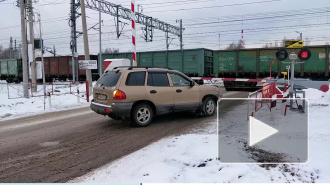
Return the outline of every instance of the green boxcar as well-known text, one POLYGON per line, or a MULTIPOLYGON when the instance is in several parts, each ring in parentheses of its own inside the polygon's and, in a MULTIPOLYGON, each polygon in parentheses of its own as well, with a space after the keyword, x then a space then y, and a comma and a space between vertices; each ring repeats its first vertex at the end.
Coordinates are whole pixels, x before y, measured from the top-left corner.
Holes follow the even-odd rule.
POLYGON ((22 77, 22 63, 20 59, 1 59, 0 62, 0 76, 2 80, 7 80, 8 78, 10 82, 11 81, 17 79, 21 79, 22 77))
MULTIPOLYGON (((150 65, 145 65, 141 59, 140 60, 139 62, 138 60, 139 66, 145 66, 162 67, 167 67, 166 58, 166 53, 164 52, 151 52, 152 58, 151 56, 152 61, 151 61, 150 65)), ((139 56, 142 56, 143 53, 139 53, 139 56)))
POLYGON ((140 63, 141 66, 152 66, 153 59, 151 58, 153 57, 152 54, 153 53, 140 53, 137 58, 140 63))
POLYGON ((204 50, 204 75, 206 75, 211 77, 215 76, 214 69, 213 70, 214 66, 214 55, 212 50, 204 50))
MULTIPOLYGON (((275 55, 279 48, 264 48, 254 49, 224 50, 214 51, 202 48, 200 49, 173 50, 167 51, 137 52, 137 58, 138 66, 168 67, 173 69, 178 70, 191 76, 209 76, 228 77, 251 78, 260 78, 269 77, 270 73, 270 62, 272 65, 272 77, 284 77, 281 73, 287 71, 286 66, 291 64, 287 64, 277 61, 277 60, 275 55)), ((303 64, 295 64, 295 73, 296 77, 316 78, 328 78, 328 73, 330 68, 329 63, 329 46, 308 46, 312 53, 312 57, 303 64)), ((132 54, 127 52, 127 53, 104 54, 102 59, 111 58, 129 58, 132 62, 132 54)), ((298 53, 301 49, 287 49, 289 54, 292 52, 298 53)), ((285 62, 291 62, 288 58, 285 62)))
POLYGON ((236 52, 228 51, 216 51, 218 52, 214 52, 214 72, 216 75, 217 73, 219 77, 228 77, 235 76, 236 74, 236 52))
MULTIPOLYGON (((183 73, 188 73, 186 74, 193 73, 198 73, 199 75, 203 75, 205 71, 205 60, 204 50, 186 50, 183 52, 184 56, 183 55, 184 63, 184 68, 183 73)), ((209 73, 211 72, 206 72, 206 74, 209 73)))
MULTIPOLYGON (((289 58, 284 61, 285 63, 281 62, 276 59, 276 53, 280 48, 262 48, 258 49, 233 50, 229 51, 224 50, 214 51, 214 73, 221 77, 229 77, 252 78, 260 78, 269 77, 270 73, 270 62, 272 65, 272 77, 277 77, 275 76, 283 77, 282 72, 287 72, 286 66, 290 65, 291 60, 289 58)), ((306 48, 310 49, 312 55, 310 59, 303 64, 295 64, 295 76, 299 78, 328 79, 328 74, 330 69, 329 62, 329 46, 307 46, 306 48)), ((289 55, 294 51, 297 55, 300 49, 298 48, 296 49, 286 49, 289 55)))
POLYGON ((270 68, 271 66, 272 76, 274 76, 278 75, 279 67, 280 67, 279 62, 276 58, 276 52, 279 50, 260 50, 259 53, 259 76, 265 77, 270 75, 270 68))
POLYGON ((8 71, 7 60, 0 60, 0 72, 1 78, 2 80, 7 78, 8 74, 8 71))
POLYGON ((168 52, 168 67, 179 71, 183 71, 182 68, 182 52, 180 51, 175 51, 171 52, 168 52))
POLYGON ((256 69, 257 63, 257 58, 256 51, 239 51, 238 58, 239 62, 238 63, 238 73, 241 74, 246 77, 255 77, 257 68, 256 69))
MULTIPOLYGON (((181 51, 181 50, 158 51, 148 52, 137 52, 137 60, 138 66, 166 67, 168 67, 182 72, 190 75, 191 76, 209 76, 213 75, 213 51, 202 48, 203 49, 190 49, 181 51)), ((132 53, 125 53, 103 54, 102 59, 128 58, 132 61, 132 53)))

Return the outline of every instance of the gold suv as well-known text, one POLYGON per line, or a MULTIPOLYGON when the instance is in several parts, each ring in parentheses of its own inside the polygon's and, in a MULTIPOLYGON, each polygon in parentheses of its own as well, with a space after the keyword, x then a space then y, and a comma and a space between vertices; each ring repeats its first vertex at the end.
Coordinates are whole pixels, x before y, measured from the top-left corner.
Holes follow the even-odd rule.
POLYGON ((138 126, 145 126, 149 125, 155 115, 181 111, 194 111, 205 116, 213 116, 216 110, 216 103, 221 90, 217 87, 209 85, 199 85, 182 73, 175 70, 162 68, 136 67, 116 67, 111 70, 105 71, 104 75, 100 77, 93 89, 93 94, 94 98, 91 103, 91 109, 99 114, 106 115, 114 119, 130 119, 132 123, 138 126))

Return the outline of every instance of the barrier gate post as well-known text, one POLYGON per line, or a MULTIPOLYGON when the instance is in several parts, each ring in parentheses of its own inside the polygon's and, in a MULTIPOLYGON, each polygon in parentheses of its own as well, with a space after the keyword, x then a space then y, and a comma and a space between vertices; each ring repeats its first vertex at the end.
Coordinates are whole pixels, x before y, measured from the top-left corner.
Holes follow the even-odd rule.
POLYGON ((89 102, 89 95, 90 97, 89 92, 89 83, 90 82, 86 81, 86 94, 87 98, 86 96, 87 102, 89 102))

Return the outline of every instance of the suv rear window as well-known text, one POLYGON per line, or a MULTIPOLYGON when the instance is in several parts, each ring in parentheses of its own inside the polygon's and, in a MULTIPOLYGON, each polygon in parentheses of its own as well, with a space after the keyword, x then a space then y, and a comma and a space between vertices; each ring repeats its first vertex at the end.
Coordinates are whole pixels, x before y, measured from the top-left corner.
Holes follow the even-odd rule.
POLYGON ((169 86, 169 83, 167 73, 148 73, 148 80, 147 85, 150 86, 169 86))
POLYGON ((126 81, 126 85, 129 86, 144 86, 145 82, 145 76, 146 72, 132 72, 128 74, 126 81))
POLYGON ((108 71, 108 72, 101 76, 97 82, 97 85, 106 86, 111 87, 116 85, 121 75, 121 72, 112 71, 108 71))

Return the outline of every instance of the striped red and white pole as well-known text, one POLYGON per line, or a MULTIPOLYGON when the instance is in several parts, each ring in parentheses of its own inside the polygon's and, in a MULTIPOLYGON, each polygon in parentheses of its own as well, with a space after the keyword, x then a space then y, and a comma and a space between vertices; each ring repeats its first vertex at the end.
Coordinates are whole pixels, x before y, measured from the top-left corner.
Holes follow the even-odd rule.
POLYGON ((211 80, 216 81, 233 81, 248 82, 266 82, 266 79, 249 79, 233 78, 220 78, 204 77, 191 77, 192 80, 209 80, 213 81, 211 80))
POLYGON ((131 9, 132 13, 131 11, 132 28, 132 52, 133 62, 133 66, 137 66, 136 55, 136 38, 135 21, 135 0, 131 0, 131 9))

